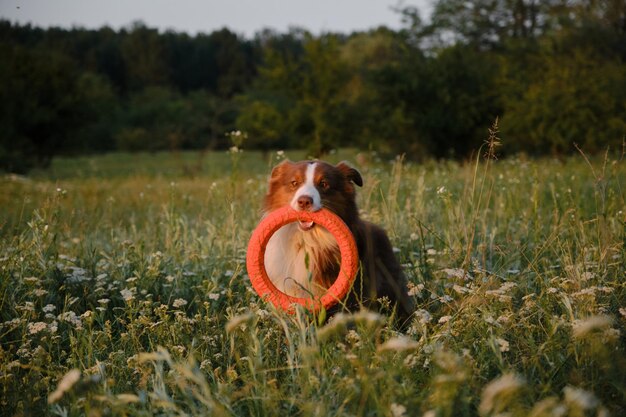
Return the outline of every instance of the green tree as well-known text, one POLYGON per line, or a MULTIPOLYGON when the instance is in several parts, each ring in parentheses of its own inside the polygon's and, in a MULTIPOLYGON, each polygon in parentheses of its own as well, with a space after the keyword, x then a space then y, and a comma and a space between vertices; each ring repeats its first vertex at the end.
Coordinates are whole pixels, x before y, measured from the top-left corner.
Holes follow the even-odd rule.
POLYGON ((7 171, 23 173, 35 166, 47 166, 54 155, 71 149, 71 135, 85 123, 78 115, 82 104, 78 92, 76 67, 70 58, 58 52, 36 48, 26 49, 18 45, 0 43, 0 77, 3 81, 0 85, 0 123, 3 127, 0 136, 0 168, 7 171))
POLYGON ((169 72, 166 65, 164 48, 157 30, 146 27, 142 22, 135 22, 131 27, 129 32, 124 36, 121 45, 121 50, 125 65, 127 78, 127 85, 131 90, 136 91, 149 86, 162 86, 166 84, 169 76, 169 72))
POLYGON ((129 151, 151 151, 188 149, 225 148, 229 143, 224 136, 225 132, 233 130, 236 113, 231 102, 202 91, 197 91, 184 96, 172 89, 161 87, 149 87, 131 96, 125 107, 122 127, 116 134, 117 148, 129 151))
POLYGON ((279 110, 279 106, 269 100, 248 96, 241 99, 241 106, 239 114, 236 120, 237 129, 247 132, 248 137, 247 146, 267 151, 271 149, 277 149, 286 148, 288 144, 288 140, 287 136, 288 128, 284 115, 284 111, 279 110))
POLYGON ((288 37, 273 40, 265 38, 264 62, 259 69, 259 78, 248 95, 254 99, 243 101, 244 105, 239 120, 241 129, 254 128, 253 136, 258 135, 257 143, 270 143, 274 141, 281 141, 281 136, 293 138, 288 144, 306 148, 317 157, 332 148, 345 143, 341 128, 345 104, 343 93, 348 77, 345 67, 339 58, 340 48, 340 38, 329 33, 316 38, 304 31, 292 30, 288 37), (284 136, 269 124, 276 120, 278 114, 285 121, 281 126, 284 136), (264 110, 262 115, 250 114, 260 109, 264 110))
POLYGON ((210 41, 213 45, 215 52, 214 62, 217 73, 217 77, 214 92, 221 97, 231 97, 235 94, 242 92, 249 83, 255 74, 254 59, 254 54, 251 44, 241 39, 234 33, 225 28, 214 32, 209 37, 210 41))
POLYGON ((429 33, 434 34, 439 44, 460 43, 467 43, 490 48, 502 45, 511 39, 531 39, 541 35, 559 23, 553 18, 563 16, 563 8, 567 6, 567 2, 563 0, 475 0, 471 1, 459 0, 437 0, 434 5, 429 33))
POLYGON ((76 84, 76 98, 80 105, 76 109, 76 118, 82 120, 74 131, 67 146, 67 152, 76 153, 101 152, 115 150, 114 135, 118 128, 120 104, 111 84, 105 77, 89 72, 84 72, 77 77, 76 84))
POLYGON ((598 57, 591 51, 578 50, 566 55, 549 53, 544 56, 539 67, 535 68, 530 84, 519 96, 504 96, 505 108, 501 126, 507 149, 514 151, 525 151, 537 154, 556 154, 569 153, 575 150, 573 144, 577 143, 589 152, 596 152, 610 147, 615 150, 620 148, 622 140, 626 135, 626 81, 624 77, 624 64, 616 60, 605 60, 598 57))
POLYGON ((400 152, 417 159, 425 154, 426 149, 411 113, 414 108, 421 107, 421 83, 425 68, 425 60, 421 51, 410 44, 405 37, 384 28, 351 36, 342 47, 340 57, 350 76, 343 93, 348 106, 343 125, 347 143, 363 148, 375 149, 383 153, 400 152))
POLYGON ((108 27, 104 27, 97 32, 97 36, 93 46, 93 64, 91 71, 104 76, 108 79, 116 93, 124 93, 127 89, 127 71, 126 63, 123 56, 121 45, 121 35, 108 27))
POLYGON ((399 34, 384 30, 380 30, 352 37, 344 47, 345 60, 352 63, 350 72, 353 76, 347 91, 351 106, 352 120, 358 120, 358 126, 354 126, 355 131, 366 142, 361 144, 381 150, 404 154, 413 159, 420 159, 426 156, 446 157, 450 156, 463 157, 482 144, 488 126, 498 113, 499 104, 493 85, 497 70, 497 63, 493 55, 461 44, 432 51, 430 56, 426 56, 414 41, 412 34, 406 32, 399 34))
POLYGON ((329 34, 315 38, 308 36, 304 45, 305 52, 303 62, 302 82, 298 104, 300 108, 295 110, 301 115, 310 118, 312 130, 304 135, 305 140, 314 156, 320 156, 336 146, 343 144, 341 128, 341 118, 345 105, 343 93, 348 77, 346 69, 339 57, 339 41, 337 37, 329 34))

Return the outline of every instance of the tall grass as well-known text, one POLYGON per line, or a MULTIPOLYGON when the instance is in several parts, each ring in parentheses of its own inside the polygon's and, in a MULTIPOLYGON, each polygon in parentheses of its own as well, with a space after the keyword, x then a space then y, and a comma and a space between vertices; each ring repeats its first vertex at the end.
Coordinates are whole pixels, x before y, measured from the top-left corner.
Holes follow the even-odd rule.
POLYGON ((52 171, 29 178, 3 177, 0 182, 0 415, 289 415, 482 416, 623 415, 626 411, 626 290, 624 161, 610 156, 590 161, 581 156, 562 160, 486 159, 481 155, 469 163, 385 161, 373 154, 331 156, 331 160, 356 159, 366 182, 358 197, 363 216, 386 227, 403 265, 419 308, 406 335, 389 325, 384 314, 365 312, 339 314, 322 326, 303 310, 289 316, 260 301, 248 282, 244 262, 248 236, 257 223, 271 161, 283 155, 225 154, 146 155, 133 159, 123 155, 56 161, 52 171), (155 159, 152 169, 139 165, 138 160, 155 159))

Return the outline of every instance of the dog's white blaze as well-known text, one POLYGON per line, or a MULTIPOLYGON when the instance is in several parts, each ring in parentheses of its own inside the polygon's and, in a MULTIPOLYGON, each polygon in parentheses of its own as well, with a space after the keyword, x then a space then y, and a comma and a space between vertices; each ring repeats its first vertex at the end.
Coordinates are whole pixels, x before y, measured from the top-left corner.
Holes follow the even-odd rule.
POLYGON ((305 182, 296 192, 290 203, 291 207, 295 210, 299 210, 298 202, 298 198, 302 196, 308 196, 312 198, 313 202, 312 211, 317 211, 322 208, 321 199, 319 192, 315 186, 314 181, 315 171, 318 163, 310 163, 307 167, 305 175, 305 182))

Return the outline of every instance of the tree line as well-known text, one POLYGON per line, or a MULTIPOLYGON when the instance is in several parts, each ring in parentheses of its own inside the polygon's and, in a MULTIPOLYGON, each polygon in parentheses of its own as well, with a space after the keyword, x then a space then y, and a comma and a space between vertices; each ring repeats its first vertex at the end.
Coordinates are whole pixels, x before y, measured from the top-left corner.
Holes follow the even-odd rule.
POLYGON ((123 151, 149 151, 185 149, 223 149, 231 145, 225 133, 237 129, 248 133, 244 147, 258 149, 306 148, 317 156, 335 147, 348 146, 388 153, 404 153, 409 158, 465 157, 481 146, 492 123, 498 118, 503 153, 560 154, 572 152, 574 143, 589 152, 621 148, 626 130, 626 4, 621 0, 436 0, 429 20, 423 20, 415 7, 403 6, 397 10, 404 23, 400 31, 382 27, 363 32, 312 34, 298 27, 283 33, 265 29, 248 40, 226 29, 193 35, 171 31, 162 32, 138 22, 118 31, 105 27, 97 30, 44 28, 0 22, 0 170, 24 172, 35 166, 46 166, 54 155, 123 151))

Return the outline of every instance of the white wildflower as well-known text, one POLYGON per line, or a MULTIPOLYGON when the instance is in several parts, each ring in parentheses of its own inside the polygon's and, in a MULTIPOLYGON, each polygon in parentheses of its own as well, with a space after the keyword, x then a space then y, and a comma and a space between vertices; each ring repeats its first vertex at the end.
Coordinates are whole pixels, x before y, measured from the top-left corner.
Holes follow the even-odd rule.
POLYGON ((506 294, 513 288, 517 287, 517 284, 510 282, 506 282, 497 289, 495 290, 489 290, 485 292, 485 295, 497 298, 500 302, 512 302, 512 297, 506 294))
POLYGON ((218 293, 209 293, 208 296, 209 299, 214 300, 218 300, 220 298, 220 294, 218 293))
POLYGON ((101 299, 97 300, 99 304, 106 305, 110 302, 110 299, 106 298, 101 299))
POLYGON ((32 302, 26 301, 23 306, 18 306, 15 308, 19 311, 28 312, 32 312, 35 310, 34 303, 32 302))
POLYGON ((426 324, 430 322, 432 318, 429 312, 423 309, 419 309, 413 314, 420 320, 418 321, 422 324, 426 324))
POLYGON ((498 345, 500 351, 503 352, 508 352, 509 350, 509 342, 506 340, 502 338, 496 338, 495 340, 498 345))
POLYGON ((262 309, 258 309, 256 312, 260 319, 265 319, 271 316, 271 314, 266 310, 262 309))
POLYGON ((449 322, 452 317, 453 316, 447 315, 446 316, 442 316, 438 321, 439 324, 444 324, 448 322, 449 322))
POLYGON ((50 313, 56 310, 56 306, 51 304, 48 304, 42 308, 42 311, 45 313, 50 313))
POLYGON ((404 417, 406 414, 406 408, 405 406, 400 404, 393 403, 390 405, 390 409, 392 417, 404 417))
POLYGON ((416 285, 411 282, 409 282, 407 286, 408 288, 408 293, 406 293, 410 296, 416 296, 421 297, 421 293, 424 289, 424 285, 422 284, 418 284, 416 285))
POLYGON ((175 300, 174 299, 173 306, 174 308, 178 308, 187 305, 188 303, 185 299, 179 298, 175 300))
POLYGON ((486 317, 485 317, 484 321, 489 324, 492 325, 496 325, 498 324, 495 319, 491 316, 490 315, 486 317))
POLYGON ((347 333, 345 337, 346 341, 346 342, 355 347, 357 347, 361 345, 361 340, 360 336, 356 331, 351 329, 347 333))
POLYGON ((447 294, 442 296, 437 300, 442 303, 448 303, 454 300, 453 299, 453 298, 447 294))
POLYGON ((211 361, 208 359, 204 359, 200 364, 200 369, 205 370, 211 370, 211 361))
POLYGON ((125 288, 120 291, 120 293, 125 301, 128 302, 133 300, 134 298, 134 291, 130 289, 126 288, 125 288))
POLYGON ((47 292, 49 291, 42 289, 38 288, 33 290, 33 294, 38 297, 41 297, 49 293, 47 292))
POLYGON ((67 275, 66 278, 66 282, 73 284, 91 280, 91 277, 88 276, 88 272, 84 269, 79 267, 69 267, 70 270, 71 268, 71 274, 67 275))
POLYGON ((446 274, 448 278, 455 278, 468 280, 472 280, 473 278, 470 274, 463 269, 461 268, 445 268, 440 271, 446 274))
POLYGON ((82 323, 81 319, 77 316, 75 312, 71 311, 66 312, 61 314, 57 317, 59 320, 67 322, 73 325, 78 329, 82 329, 82 323))
POLYGON ((36 322, 34 323, 28 323, 28 330, 29 334, 36 334, 42 331, 47 328, 47 324, 44 322, 36 322))

